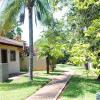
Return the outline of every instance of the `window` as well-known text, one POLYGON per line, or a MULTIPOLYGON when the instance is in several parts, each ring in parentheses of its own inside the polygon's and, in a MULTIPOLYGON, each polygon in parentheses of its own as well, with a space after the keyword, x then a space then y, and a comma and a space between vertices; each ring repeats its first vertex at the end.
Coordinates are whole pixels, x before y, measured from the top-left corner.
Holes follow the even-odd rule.
POLYGON ((2 63, 7 63, 8 62, 7 59, 7 50, 3 49, 1 51, 1 57, 2 63))
POLYGON ((10 52, 10 61, 16 61, 16 52, 12 50, 10 52))

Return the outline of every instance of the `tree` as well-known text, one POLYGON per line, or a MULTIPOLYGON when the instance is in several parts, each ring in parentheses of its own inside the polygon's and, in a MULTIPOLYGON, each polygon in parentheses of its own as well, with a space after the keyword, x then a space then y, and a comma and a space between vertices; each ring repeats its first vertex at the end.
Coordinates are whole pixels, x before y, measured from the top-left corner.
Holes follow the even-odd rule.
POLYGON ((3 36, 8 38, 11 39, 16 39, 16 37, 17 37, 21 38, 22 32, 23 32, 21 28, 19 27, 15 28, 15 29, 10 31, 10 32, 5 33, 7 34, 3 34, 3 36))
POLYGON ((44 57, 42 56, 46 57, 47 69, 47 74, 49 74, 49 66, 50 64, 53 72, 56 65, 57 61, 57 60, 59 57, 63 57, 64 53, 63 52, 64 48, 65 50, 64 45, 62 45, 58 43, 52 44, 49 40, 48 42, 47 38, 42 38, 38 40, 35 45, 36 47, 37 49, 38 47, 38 53, 40 57, 44 57))
POLYGON ((16 34, 14 30, 10 31, 12 32, 8 32, 5 34, 5 38, 6 37, 10 39, 14 39, 14 38, 16 34))
POLYGON ((60 23, 55 23, 55 24, 53 27, 52 25, 47 27, 49 28, 45 31, 43 33, 42 37, 37 41, 35 45, 36 45, 36 48, 38 48, 39 55, 41 56, 45 56, 47 60, 46 59, 47 63, 47 73, 49 73, 49 66, 50 64, 53 72, 57 62, 57 60, 59 57, 63 57, 64 56, 65 46, 66 46, 64 42, 64 41, 66 37, 66 36, 62 30, 61 31, 62 27, 62 24, 60 23))
MULTIPOLYGON (((84 52, 83 53, 79 53, 82 51, 86 51, 86 53, 92 60, 93 66, 98 69, 99 69, 100 64, 99 66, 100 58, 98 57, 100 46, 99 48, 100 42, 99 36, 100 30, 100 12, 99 14, 100 10, 100 2, 97 0, 75 0, 75 2, 73 2, 72 12, 70 9, 70 13, 68 17, 69 24, 70 24, 73 29, 73 26, 77 26, 74 29, 74 31, 72 30, 73 33, 76 33, 76 36, 75 37, 77 41, 75 41, 72 47, 72 51, 74 55, 75 54, 72 58, 75 63, 76 60, 80 62, 81 59, 74 59, 75 57, 78 58, 80 57, 78 56, 85 57, 83 56, 84 52), (81 46, 88 44, 90 45, 85 47, 83 47, 81 46), (75 46, 76 43, 79 46, 75 46), (73 24, 75 25, 71 24, 69 23, 75 23, 73 24), (80 52, 77 52, 78 51, 80 52)), ((98 78, 100 77, 100 73, 99 72, 99 76, 98 78)), ((83 58, 82 60, 84 60, 83 58)))
POLYGON ((20 27, 17 27, 16 30, 16 34, 17 36, 21 36, 23 31, 20 27))
POLYGON ((98 73, 98 80, 100 80, 100 55, 99 57, 100 51, 100 17, 97 19, 93 20, 91 25, 89 26, 85 32, 84 32, 87 39, 87 42, 91 43, 90 44, 90 49, 89 47, 90 51, 94 54, 95 59, 93 60, 93 64, 97 71, 98 71, 97 75, 98 73))
POLYGON ((46 57, 46 61, 47 69, 46 67, 47 71, 47 74, 49 74, 49 64, 50 62, 49 57, 50 47, 49 47, 46 39, 42 37, 42 38, 36 41, 34 45, 35 45, 35 48, 38 48, 38 55, 41 57, 45 56, 46 57))
MULTIPOLYGON (((35 10, 35 14, 36 18, 37 18, 43 22, 45 22, 45 18, 47 21, 49 14, 50 16, 50 12, 49 9, 50 9, 48 0, 11 0, 10 2, 8 1, 10 0, 6 1, 4 9, 2 12, 1 17, 0 15, 0 19, 3 19, 1 20, 0 21, 0 26, 1 24, 0 28, 1 27, 0 31, 2 34, 10 31, 15 28, 18 24, 18 19, 17 21, 19 13, 26 7, 28 8, 29 18, 29 48, 30 48, 29 50, 30 56, 29 60, 30 59, 29 65, 30 79, 31 81, 33 77, 33 23, 32 19, 33 11, 33 7, 35 10)), ((22 16, 19 16, 23 19, 20 21, 24 21, 24 17, 25 11, 23 14, 19 14, 22 16)))

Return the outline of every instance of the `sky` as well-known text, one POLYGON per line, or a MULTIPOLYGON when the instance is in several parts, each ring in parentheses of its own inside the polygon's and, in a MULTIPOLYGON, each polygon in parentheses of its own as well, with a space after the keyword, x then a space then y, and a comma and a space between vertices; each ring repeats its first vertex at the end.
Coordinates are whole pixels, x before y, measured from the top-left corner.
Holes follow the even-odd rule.
POLYGON ((3 0, 0 0, 0 7, 1 7, 3 0))

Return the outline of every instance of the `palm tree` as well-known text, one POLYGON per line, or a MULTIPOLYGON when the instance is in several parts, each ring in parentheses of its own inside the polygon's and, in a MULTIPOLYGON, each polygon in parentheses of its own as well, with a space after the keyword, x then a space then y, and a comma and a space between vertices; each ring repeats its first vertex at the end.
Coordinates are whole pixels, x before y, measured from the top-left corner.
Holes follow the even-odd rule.
MULTIPOLYGON (((35 17, 36 18, 37 18, 43 22, 45 22, 50 19, 50 13, 49 9, 50 9, 48 0, 12 0, 8 1, 10 0, 4 0, 7 1, 3 4, 5 4, 4 9, 1 14, 0 23, 1 26, 0 27, 1 27, 0 32, 1 33, 3 34, 10 31, 15 28, 18 24, 18 18, 18 17, 20 13, 21 21, 24 21, 25 7, 29 8, 28 9, 29 17, 29 54, 30 52, 29 60, 30 58, 29 62, 29 66, 30 80, 34 79, 33 78, 33 71, 32 73, 33 69, 33 22, 32 17, 33 13, 33 9, 34 7, 35 17), (21 13, 23 9, 24 9, 23 15, 22 13, 21 13)), ((20 25, 22 22, 19 23, 20 25)))

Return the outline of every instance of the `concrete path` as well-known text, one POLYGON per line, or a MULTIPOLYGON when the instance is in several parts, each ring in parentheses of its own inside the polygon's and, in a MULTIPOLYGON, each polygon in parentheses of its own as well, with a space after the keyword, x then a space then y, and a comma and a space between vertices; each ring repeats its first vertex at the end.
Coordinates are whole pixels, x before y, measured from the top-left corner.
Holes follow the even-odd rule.
POLYGON ((66 84, 69 80, 71 77, 71 75, 74 73, 68 72, 64 72, 63 74, 58 76, 55 78, 48 84, 39 90, 34 94, 31 96, 25 99, 28 100, 57 100, 57 99, 62 91, 66 84))

